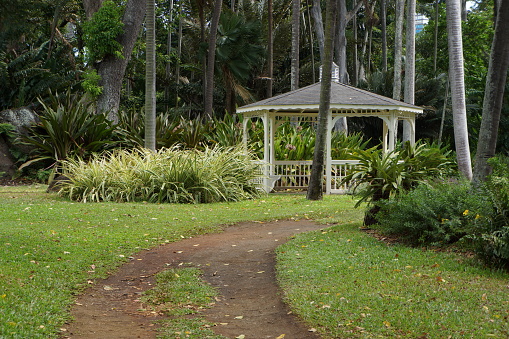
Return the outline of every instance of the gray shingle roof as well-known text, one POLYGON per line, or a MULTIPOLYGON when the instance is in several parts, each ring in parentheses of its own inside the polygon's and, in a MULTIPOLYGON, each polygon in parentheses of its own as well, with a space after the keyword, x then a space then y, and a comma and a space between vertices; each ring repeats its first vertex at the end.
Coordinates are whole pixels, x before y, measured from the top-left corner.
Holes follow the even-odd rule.
MULTIPOLYGON (((383 96, 364 90, 340 83, 331 82, 331 107, 338 108, 342 106, 350 107, 353 105, 359 106, 359 108, 366 107, 378 107, 382 106, 399 107, 414 110, 422 110, 422 108, 383 96)), ((320 82, 308 86, 247 105, 243 106, 238 109, 239 113, 243 111, 251 111, 256 108, 268 107, 289 106, 295 108, 298 106, 304 106, 315 105, 318 109, 320 94, 320 82)))

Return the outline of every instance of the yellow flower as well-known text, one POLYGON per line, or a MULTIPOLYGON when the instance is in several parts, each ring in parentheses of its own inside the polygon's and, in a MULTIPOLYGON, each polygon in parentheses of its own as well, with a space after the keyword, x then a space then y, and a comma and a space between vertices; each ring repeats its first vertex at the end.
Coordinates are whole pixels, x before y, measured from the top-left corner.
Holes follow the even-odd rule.
POLYGON ((478 214, 476 214, 475 219, 479 219, 481 216, 478 214))
POLYGON ((463 214, 464 216, 468 215, 469 211, 468 209, 464 211, 463 214))

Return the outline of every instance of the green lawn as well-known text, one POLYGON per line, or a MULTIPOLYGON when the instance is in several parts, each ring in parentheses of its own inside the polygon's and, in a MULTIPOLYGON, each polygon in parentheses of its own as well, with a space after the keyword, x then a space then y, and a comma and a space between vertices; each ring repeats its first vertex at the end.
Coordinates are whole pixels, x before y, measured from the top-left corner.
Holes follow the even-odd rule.
POLYGON ((509 274, 481 269, 471 260, 454 253, 439 252, 386 244, 358 230, 361 223, 336 225, 323 232, 313 232, 301 235, 280 247, 278 251, 278 263, 279 280, 294 311, 322 332, 326 338, 509 338, 509 274))
POLYGON ((288 218, 316 218, 325 221, 337 211, 350 210, 352 203, 350 199, 343 197, 328 197, 322 202, 308 202, 303 195, 269 195, 257 200, 234 203, 191 205, 128 203, 77 203, 63 200, 52 194, 44 194, 45 186, 28 187, 0 187, 0 338, 56 338, 59 330, 69 318, 69 309, 75 295, 95 279, 105 277, 132 255, 142 249, 200 234, 221 231, 222 225, 249 220, 266 220, 288 218))
POLYGON ((318 202, 307 201, 303 195, 269 195, 253 201, 200 205, 147 204, 141 203, 73 203, 43 192, 45 187, 0 187, 0 338, 56 338, 59 330, 69 318, 68 311, 76 294, 96 279, 104 277, 139 250, 203 233, 221 231, 222 225, 249 220, 265 220, 289 218, 305 218, 316 219, 323 223, 339 223, 325 231, 299 235, 278 249, 279 279, 294 310, 326 337, 337 338, 355 337, 360 338, 509 338, 509 274, 485 270, 474 265, 472 261, 456 254, 387 245, 358 230, 363 210, 354 209, 351 197, 329 196, 318 202))

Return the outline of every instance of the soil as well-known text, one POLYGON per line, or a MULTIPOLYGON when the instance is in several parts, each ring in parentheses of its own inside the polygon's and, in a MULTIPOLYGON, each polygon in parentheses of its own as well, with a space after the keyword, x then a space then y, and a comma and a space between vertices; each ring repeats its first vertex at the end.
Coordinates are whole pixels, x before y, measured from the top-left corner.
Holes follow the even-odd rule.
POLYGON ((140 294, 153 286, 155 274, 169 267, 190 266, 200 267, 204 273, 204 279, 219 290, 220 296, 212 307, 200 313, 205 319, 215 324, 213 331, 228 338, 243 338, 250 339, 273 338, 298 339, 319 338, 316 332, 297 318, 282 301, 282 292, 277 285, 275 275, 275 248, 297 233, 321 229, 325 227, 306 220, 295 221, 289 220, 267 223, 243 223, 226 228, 223 233, 200 236, 165 245, 140 253, 107 279, 95 283, 78 298, 72 310, 73 322, 67 325, 62 334, 62 338, 120 339, 125 338, 157 338, 157 325, 153 322, 164 317, 156 312, 146 311, 145 306, 139 300, 140 294))

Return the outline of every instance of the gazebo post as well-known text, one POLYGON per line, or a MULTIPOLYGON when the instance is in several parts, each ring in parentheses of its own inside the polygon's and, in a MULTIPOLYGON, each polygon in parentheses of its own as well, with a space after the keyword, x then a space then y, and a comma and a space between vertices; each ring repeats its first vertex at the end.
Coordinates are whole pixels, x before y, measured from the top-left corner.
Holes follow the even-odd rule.
POLYGON ((243 129, 243 146, 246 153, 247 153, 248 149, 248 124, 251 120, 251 117, 247 117, 245 115, 242 123, 243 129))

